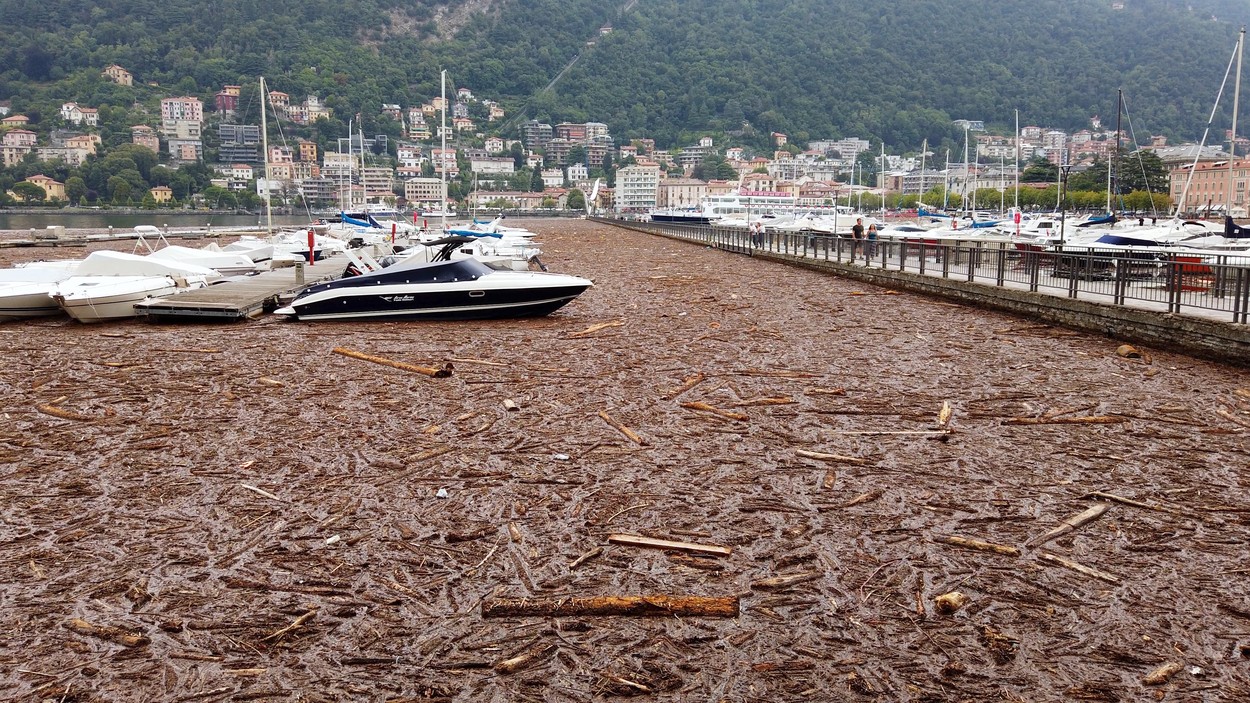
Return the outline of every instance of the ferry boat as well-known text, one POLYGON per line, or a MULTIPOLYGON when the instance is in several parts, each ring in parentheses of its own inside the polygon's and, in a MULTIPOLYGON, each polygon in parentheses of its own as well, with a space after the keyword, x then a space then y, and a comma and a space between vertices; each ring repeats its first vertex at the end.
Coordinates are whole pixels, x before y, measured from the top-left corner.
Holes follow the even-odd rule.
POLYGON ((650 221, 660 223, 706 225, 727 219, 747 220, 768 215, 789 214, 794 212, 797 206, 797 198, 793 194, 782 192, 760 191, 735 191, 729 193, 709 196, 703 200, 698 208, 672 208, 652 210, 649 214, 650 221))

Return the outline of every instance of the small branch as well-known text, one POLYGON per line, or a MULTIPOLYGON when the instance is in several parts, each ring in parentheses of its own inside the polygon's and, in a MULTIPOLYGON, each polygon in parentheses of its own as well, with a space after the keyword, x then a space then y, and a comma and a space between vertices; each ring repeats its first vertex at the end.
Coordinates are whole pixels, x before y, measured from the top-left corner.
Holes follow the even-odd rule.
POLYGON ((641 436, 603 411, 599 411, 598 416, 611 426, 636 444, 645 447, 648 443, 641 436))
POLYGON ((273 640, 276 642, 291 631, 301 627, 316 615, 317 610, 313 609, 306 612, 301 615, 291 624, 264 637, 261 641, 266 641, 273 640))
POLYGON ((607 322, 595 324, 583 330, 569 334, 566 338, 573 339, 584 337, 592 334, 603 329, 614 327, 625 326, 624 320, 615 320, 607 322))
POLYGON ((718 597, 652 595, 648 596, 603 596, 576 598, 555 598, 519 599, 497 598, 484 602, 481 607, 483 617, 557 617, 580 616, 671 616, 737 617, 739 613, 739 602, 736 596, 718 597))
POLYGON ((1098 518, 1108 510, 1110 506, 1105 503, 1100 503, 1078 514, 1066 519, 1057 527, 1027 543, 1027 546, 1035 546, 1043 544, 1068 533, 1098 518))
POLYGON ((689 402, 681 403, 681 407, 696 410, 707 412, 734 420, 739 421, 745 421, 749 419, 749 415, 721 409, 700 401, 689 402))
POLYGON ((1063 566, 1076 572, 1114 584, 1118 584, 1120 581, 1119 577, 1113 575, 1095 568, 1086 566, 1079 563, 1048 552, 1038 552, 1038 558, 1047 562, 1063 566))
POLYGON ((1098 416, 1050 417, 1045 416, 1039 417, 1021 417, 1009 418, 1002 421, 1002 425, 1030 425, 1073 424, 1115 424, 1127 422, 1127 417, 1102 415, 1098 416))

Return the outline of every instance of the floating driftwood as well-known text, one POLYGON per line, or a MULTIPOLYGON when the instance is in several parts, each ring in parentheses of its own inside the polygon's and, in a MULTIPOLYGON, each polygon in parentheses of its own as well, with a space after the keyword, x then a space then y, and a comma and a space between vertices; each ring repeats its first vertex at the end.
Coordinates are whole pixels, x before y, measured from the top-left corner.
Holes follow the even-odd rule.
POLYGON ((701 371, 684 379, 681 385, 665 394, 661 397, 665 400, 672 400, 686 392, 705 380, 706 376, 701 371))
POLYGON ((1038 558, 1047 562, 1063 566, 1076 572, 1114 584, 1118 584, 1120 581, 1119 577, 1089 566, 1084 565, 1048 552, 1038 552, 1038 558))
POLYGON ((804 450, 795 450, 795 454, 800 457, 817 460, 831 462, 857 464, 861 464, 866 463, 866 460, 856 457, 804 450))
POLYGON ((557 645, 550 643, 535 647, 515 656, 500 661, 493 666, 496 672, 503 674, 511 674, 547 660, 557 651, 557 645))
POLYGON ((1099 415, 1095 416, 1055 417, 1046 416, 1038 417, 1014 417, 1003 420, 1002 425, 1036 425, 1059 424, 1115 424, 1127 422, 1128 418, 1120 416, 1099 415))
POLYGON ((436 378, 444 378, 451 376, 454 369, 453 365, 449 363, 440 368, 423 367, 367 354, 343 347, 336 347, 332 351, 337 354, 378 364, 402 370, 409 371, 436 378))
POLYGON ((569 334, 567 338, 572 339, 584 337, 606 328, 617 327, 625 325, 624 320, 614 320, 608 322, 598 323, 580 331, 569 334))
POLYGON ((611 426, 636 444, 643 446, 649 444, 643 438, 631 429, 618 421, 604 411, 599 411, 598 416, 611 426))
POLYGON ((604 596, 569 598, 495 598, 482 603, 481 610, 483 617, 557 617, 580 616, 672 616, 737 617, 739 613, 739 600, 736 596, 718 597, 692 596, 651 595, 647 596, 604 596))
POLYGON ((738 421, 745 421, 749 419, 748 415, 718 408, 709 404, 698 401, 680 403, 681 407, 689 409, 712 413, 719 416, 738 421))
POLYGON ((1143 683, 1150 686, 1161 685, 1168 682, 1175 674, 1180 672, 1183 668, 1182 663, 1172 662, 1167 662, 1149 673, 1143 679, 1143 683))
POLYGON ((640 547, 653 548, 685 552, 707 554, 715 556, 730 556, 733 548, 714 545, 707 545, 687 542, 663 540, 628 534, 609 534, 608 539, 609 543, 640 547))
POLYGON ((75 618, 65 623, 65 627, 76 633, 99 638, 130 648, 145 646, 150 643, 150 639, 143 634, 117 627, 97 625, 81 619, 75 618))
POLYGON ((1070 532, 1100 517, 1109 509, 1109 505, 1103 503, 1091 507, 1080 513, 1064 520, 1059 526, 1040 536, 1026 543, 1030 546, 1041 545, 1070 532))
POLYGON ((822 577, 824 573, 818 572, 807 572, 804 573, 780 576, 763 579, 751 582, 750 586, 752 589, 775 590, 787 588, 791 586, 816 580, 822 577))
POLYGON ((998 544, 975 539, 958 536, 940 535, 933 537, 933 541, 943 544, 981 551, 1011 556, 1020 556, 1020 550, 1016 547, 998 544))

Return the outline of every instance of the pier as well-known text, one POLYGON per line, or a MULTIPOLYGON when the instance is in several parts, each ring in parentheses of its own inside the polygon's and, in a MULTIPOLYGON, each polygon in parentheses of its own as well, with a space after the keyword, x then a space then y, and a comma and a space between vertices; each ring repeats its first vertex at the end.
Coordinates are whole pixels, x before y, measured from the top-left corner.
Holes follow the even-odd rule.
POLYGON ((208 287, 184 292, 180 294, 138 303, 134 306, 139 315, 154 319, 173 318, 228 321, 254 317, 275 309, 282 298, 293 295, 314 284, 341 277, 347 264, 347 258, 339 256, 319 261, 313 266, 299 264, 222 282, 208 287))

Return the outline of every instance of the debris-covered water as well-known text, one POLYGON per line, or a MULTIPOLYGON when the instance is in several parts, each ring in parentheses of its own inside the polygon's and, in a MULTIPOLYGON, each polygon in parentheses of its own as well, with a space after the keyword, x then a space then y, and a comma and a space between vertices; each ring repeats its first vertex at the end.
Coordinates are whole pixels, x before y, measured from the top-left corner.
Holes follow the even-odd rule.
MULTIPOLYGON (((590 277, 597 285, 551 317, 522 321, 455 323, 299 323, 270 318, 229 325, 124 323, 86 326, 61 318, 0 325, 0 565, 0 698, 37 701, 306 700, 574 701, 625 696, 684 701, 1250 700, 1250 376, 1243 370, 1142 347, 1143 358, 1117 356, 1119 342, 583 221, 535 222, 551 270, 590 277), (739 615, 484 617, 482 608, 502 598, 563 599, 641 595, 736 600, 739 615), (451 378, 438 379, 334 353, 337 347, 420 366, 455 365, 451 378), (683 552, 636 546, 629 535, 689 543, 683 552)), ((7 249, 3 261, 49 256, 49 250, 7 249)), ((574 608, 583 600, 529 605, 574 608)))

